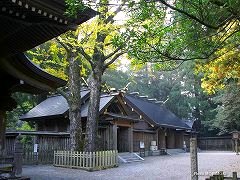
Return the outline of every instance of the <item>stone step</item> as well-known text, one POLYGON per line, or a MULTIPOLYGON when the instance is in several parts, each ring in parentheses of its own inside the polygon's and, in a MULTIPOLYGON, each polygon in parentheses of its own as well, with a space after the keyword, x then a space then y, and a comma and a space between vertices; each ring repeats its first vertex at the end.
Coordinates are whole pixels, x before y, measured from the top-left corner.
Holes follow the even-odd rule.
POLYGON ((167 149, 167 154, 171 155, 175 155, 180 153, 184 153, 186 152, 182 149, 167 149))
POLYGON ((119 153, 118 160, 119 158, 119 162, 125 163, 136 162, 143 161, 144 159, 140 157, 140 156, 135 153, 119 153))

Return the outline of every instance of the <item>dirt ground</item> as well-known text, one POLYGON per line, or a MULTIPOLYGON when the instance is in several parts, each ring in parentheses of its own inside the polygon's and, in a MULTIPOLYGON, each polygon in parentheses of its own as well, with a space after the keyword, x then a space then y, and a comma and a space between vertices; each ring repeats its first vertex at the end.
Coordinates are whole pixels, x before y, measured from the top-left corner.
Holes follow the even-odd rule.
MULTIPOLYGON (((23 175, 31 177, 32 180, 190 180, 190 157, 189 153, 180 153, 175 155, 169 156, 156 156, 146 157, 144 161, 140 162, 125 164, 120 164, 119 167, 105 170, 92 172, 88 172, 83 170, 75 169, 60 168, 51 166, 40 165, 34 166, 24 166, 23 171, 23 175)), ((200 152, 198 155, 199 175, 199 179, 202 180, 209 176, 213 173, 220 171, 224 171, 226 175, 230 176, 232 171, 236 171, 240 176, 240 156, 235 155, 235 153, 231 152, 200 152)))

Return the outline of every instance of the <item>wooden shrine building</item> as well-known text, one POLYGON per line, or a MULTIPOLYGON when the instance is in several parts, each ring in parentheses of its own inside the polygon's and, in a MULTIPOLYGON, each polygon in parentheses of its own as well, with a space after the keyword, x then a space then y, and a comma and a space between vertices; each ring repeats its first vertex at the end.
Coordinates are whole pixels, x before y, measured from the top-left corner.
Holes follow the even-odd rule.
POLYGON ((61 34, 67 31, 75 28, 80 24, 86 21, 96 15, 96 12, 87 8, 82 12, 78 14, 76 18, 70 18, 65 16, 64 13, 66 8, 64 0, 1 0, 0 3, 0 76, 1 83, 0 96, 0 156, 4 154, 4 148, 5 130, 6 118, 5 120, 6 111, 10 111, 16 107, 16 102, 11 97, 11 93, 19 91, 22 92, 26 92, 36 94, 51 91, 61 86, 64 86, 66 82, 45 72, 31 62, 23 53, 24 52, 61 34))
MULTIPOLYGON (((184 135, 186 131, 191 129, 190 127, 163 106, 154 103, 140 97, 119 92, 119 93, 102 94, 100 100, 100 118, 98 124, 98 148, 102 150, 107 150, 116 149, 120 152, 138 152, 140 149, 140 144, 144 145, 144 150, 152 150, 164 148, 183 148, 184 135)), ((35 122, 37 131, 65 132, 69 132, 68 105, 64 97, 59 95, 49 97, 32 109, 27 113, 20 117, 21 120, 35 122)), ((83 126, 87 119, 89 99, 89 90, 86 89, 81 91, 82 102, 81 111, 83 126)))

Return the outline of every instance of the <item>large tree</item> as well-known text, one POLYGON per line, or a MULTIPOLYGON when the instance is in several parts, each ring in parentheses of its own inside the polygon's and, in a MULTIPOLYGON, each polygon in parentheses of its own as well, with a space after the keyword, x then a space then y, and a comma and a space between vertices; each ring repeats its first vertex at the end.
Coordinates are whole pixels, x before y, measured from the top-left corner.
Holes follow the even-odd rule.
POLYGON ((47 71, 52 74, 60 78, 67 80, 67 90, 63 87, 56 90, 67 100, 69 107, 70 133, 70 150, 83 150, 84 143, 82 130, 81 111, 81 97, 80 93, 81 89, 81 72, 84 61, 82 61, 82 56, 78 54, 77 50, 78 48, 78 43, 77 39, 78 33, 77 31, 70 31, 57 38, 39 46, 28 52, 28 54, 34 62, 47 71))
MULTIPOLYGON (((50 64, 41 63, 48 72, 53 72, 57 75, 62 74, 59 72, 66 71, 61 75, 68 80, 69 94, 65 94, 62 90, 57 90, 64 95, 69 104, 70 132, 75 138, 70 139, 76 139, 79 135, 81 138, 80 128, 82 132, 80 121, 80 111, 81 103, 79 95, 80 95, 80 70, 79 65, 83 66, 86 61, 87 61, 90 68, 90 73, 87 84, 90 90, 90 99, 84 144, 85 148, 85 151, 94 151, 96 148, 96 141, 97 127, 99 115, 99 108, 101 88, 102 76, 105 70, 106 69, 125 52, 123 49, 124 44, 119 44, 115 35, 120 31, 120 25, 115 23, 114 17, 121 11, 125 3, 124 0, 113 6, 114 7, 109 6, 109 1, 105 0, 101 0, 97 5, 98 12, 100 13, 98 17, 87 23, 82 24, 74 34, 70 32, 58 38, 58 42, 65 49, 63 55, 54 56, 57 54, 62 54, 59 49, 59 46, 55 44, 51 45, 50 64), (61 65, 65 66, 65 63, 58 63, 61 58, 66 58, 69 70, 65 71, 61 65), (59 67, 57 68, 49 68, 49 65, 59 67), (81 59, 81 64, 76 60, 80 57, 81 59), (78 129, 74 124, 78 123, 78 129), (65 72, 68 76, 66 78, 65 72)), ((76 2, 71 0, 66 3, 71 6, 68 12, 72 16, 79 8, 83 8, 81 4, 76 6, 71 2, 76 2)), ((45 53, 46 57, 50 55, 45 53)))
POLYGON ((114 23, 114 18, 119 11, 123 8, 125 1, 119 1, 119 6, 112 11, 108 0, 100 0, 98 6, 98 11, 100 14, 94 22, 91 22, 91 28, 89 25, 87 34, 82 33, 82 35, 86 35, 82 38, 88 37, 90 38, 83 44, 79 52, 81 53, 86 60, 90 63, 91 67, 91 73, 88 82, 88 86, 90 90, 90 99, 89 103, 87 123, 86 127, 85 150, 88 151, 94 151, 96 148, 96 143, 97 127, 99 115, 99 108, 101 88, 102 76, 105 70, 116 60, 123 54, 126 52, 123 49, 123 45, 114 46, 114 42, 118 40, 113 37, 120 31, 120 26, 114 23))

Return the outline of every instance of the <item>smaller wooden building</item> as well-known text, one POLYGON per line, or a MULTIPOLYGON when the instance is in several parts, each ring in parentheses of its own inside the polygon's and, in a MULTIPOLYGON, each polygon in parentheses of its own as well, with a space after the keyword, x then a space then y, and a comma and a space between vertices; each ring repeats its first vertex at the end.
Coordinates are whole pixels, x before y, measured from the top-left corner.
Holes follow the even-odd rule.
MULTIPOLYGON (((130 95, 119 92, 119 93, 102 94, 100 101, 100 117, 98 125, 98 135, 99 149, 105 150, 116 149, 120 152, 138 152, 140 149, 140 144, 146 151, 150 150, 154 150, 162 148, 183 148, 184 136, 185 132, 191 129, 189 126, 171 112, 162 106, 149 101, 138 96, 130 95)), ((35 122, 37 131, 67 132, 69 131, 68 106, 67 102, 62 95, 56 95, 48 98, 35 107, 27 113, 20 117, 21 120, 26 121, 31 121, 35 122)), ((87 119, 89 99, 89 89, 85 89, 81 91, 82 103, 82 107, 81 111, 83 127, 87 119)))

